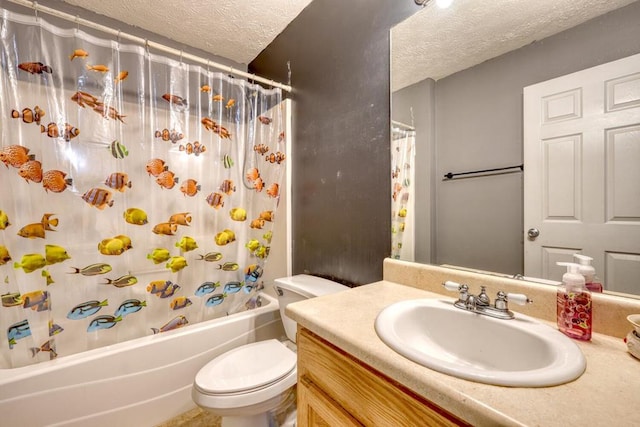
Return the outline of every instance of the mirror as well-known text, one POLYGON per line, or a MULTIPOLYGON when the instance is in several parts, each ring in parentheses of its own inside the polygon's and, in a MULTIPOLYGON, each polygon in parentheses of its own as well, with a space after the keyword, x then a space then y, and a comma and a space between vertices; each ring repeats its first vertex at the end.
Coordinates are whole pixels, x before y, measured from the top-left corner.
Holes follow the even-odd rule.
MULTIPOLYGON (((413 231, 402 236, 402 244, 413 257, 399 258, 424 263, 443 264, 508 275, 525 274, 524 249, 527 238, 524 221, 523 161, 523 88, 535 84, 640 53, 640 26, 640 1, 624 0, 574 2, 570 0, 506 1, 479 2, 471 0, 455 0, 449 9, 439 9, 433 1, 391 30, 392 52, 391 64, 392 120, 415 128, 415 164, 413 180, 414 218, 408 210, 407 221, 412 222, 413 231), (512 166, 516 168, 445 179, 444 175, 512 166)), ((629 255, 633 271, 640 275, 640 238, 629 255)), ((604 267, 596 265, 597 274, 609 290, 616 290, 614 278, 608 277, 604 267)), ((640 286, 635 279, 636 289, 623 288, 625 294, 640 295, 640 286)), ((559 280, 560 269, 543 278, 559 280)), ((631 223, 640 224, 639 214, 629 218, 631 223)), ((635 184, 634 194, 640 199, 639 186, 635 184)), ((639 89, 637 85, 631 89, 637 97, 639 89)))

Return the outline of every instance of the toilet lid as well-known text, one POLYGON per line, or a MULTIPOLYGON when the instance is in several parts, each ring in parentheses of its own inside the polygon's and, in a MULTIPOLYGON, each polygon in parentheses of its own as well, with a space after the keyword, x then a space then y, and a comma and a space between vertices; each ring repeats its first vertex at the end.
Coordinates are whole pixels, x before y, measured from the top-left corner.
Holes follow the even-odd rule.
POLYGON ((258 388, 277 381, 292 371, 296 365, 296 354, 277 340, 273 339, 244 345, 229 351, 215 358, 201 369, 196 376, 196 386, 204 392, 216 394, 240 392, 258 388))

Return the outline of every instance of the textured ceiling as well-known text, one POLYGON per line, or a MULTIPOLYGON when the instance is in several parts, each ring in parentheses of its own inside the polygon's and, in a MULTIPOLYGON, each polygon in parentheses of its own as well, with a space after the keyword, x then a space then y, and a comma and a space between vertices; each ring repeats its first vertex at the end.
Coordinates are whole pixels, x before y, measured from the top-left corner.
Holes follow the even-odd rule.
POLYGON ((180 43, 244 64, 249 64, 312 0, 206 0, 202 1, 166 0, 64 0, 65 2, 169 38, 180 43))
POLYGON ((635 0, 455 0, 449 9, 440 9, 432 1, 420 11, 392 29, 392 89, 395 91, 430 77, 436 80, 567 29, 600 15, 631 3, 635 0))

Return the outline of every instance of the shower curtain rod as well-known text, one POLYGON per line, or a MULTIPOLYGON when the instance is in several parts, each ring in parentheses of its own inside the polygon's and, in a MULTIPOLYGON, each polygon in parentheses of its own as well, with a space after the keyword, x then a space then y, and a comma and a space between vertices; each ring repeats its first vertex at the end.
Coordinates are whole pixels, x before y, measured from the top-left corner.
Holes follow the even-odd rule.
POLYGON ((293 87, 246 72, 187 53, 180 50, 169 47, 165 45, 108 27, 49 7, 39 5, 37 1, 25 0, 7 0, 13 3, 18 4, 33 9, 36 13, 41 12, 76 23, 79 27, 81 25, 113 35, 119 38, 124 38, 142 45, 174 55, 220 70, 258 82, 282 89, 287 92, 291 92, 293 87))
POLYGON ((411 131, 415 131, 415 128, 412 126, 398 121, 392 120, 391 121, 392 125, 404 128, 407 130, 411 131))

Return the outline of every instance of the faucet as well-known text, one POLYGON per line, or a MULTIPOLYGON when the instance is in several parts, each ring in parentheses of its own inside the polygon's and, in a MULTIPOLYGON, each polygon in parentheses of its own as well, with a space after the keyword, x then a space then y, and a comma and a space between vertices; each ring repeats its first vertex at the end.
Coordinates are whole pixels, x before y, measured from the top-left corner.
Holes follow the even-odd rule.
POLYGON ((481 286, 480 292, 477 296, 469 293, 469 287, 465 284, 461 284, 451 281, 446 281, 442 284, 447 290, 459 292, 459 297, 454 303, 455 307, 468 311, 501 319, 514 319, 514 313, 508 309, 508 302, 511 301, 518 304, 523 305, 534 302, 524 294, 497 292, 495 303, 491 305, 490 299, 486 292, 486 286, 481 286))

